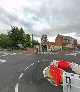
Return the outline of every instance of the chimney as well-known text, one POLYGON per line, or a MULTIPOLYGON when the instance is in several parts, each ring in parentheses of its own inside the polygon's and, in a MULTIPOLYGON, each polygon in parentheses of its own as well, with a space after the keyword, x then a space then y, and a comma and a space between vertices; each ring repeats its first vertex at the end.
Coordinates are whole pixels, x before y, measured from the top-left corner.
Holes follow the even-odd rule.
POLYGON ((32 42, 33 40, 33 33, 32 35, 32 42))

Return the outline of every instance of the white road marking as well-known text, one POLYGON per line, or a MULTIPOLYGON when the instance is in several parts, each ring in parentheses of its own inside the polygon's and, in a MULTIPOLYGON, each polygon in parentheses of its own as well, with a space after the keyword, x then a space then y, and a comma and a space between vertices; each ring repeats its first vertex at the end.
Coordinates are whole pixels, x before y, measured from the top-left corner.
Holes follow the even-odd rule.
POLYGON ((7 53, 4 55, 9 55, 11 53, 7 53))
POLYGON ((30 67, 28 67, 24 70, 26 70, 30 67))
POLYGON ((45 59, 41 60, 44 62, 45 61, 50 61, 52 60, 45 59))
MULTIPOLYGON (((15 87, 15 92, 18 92, 19 83, 17 83, 15 87)), ((30 66, 25 68, 25 70, 26 70, 33 65, 35 64, 33 62, 30 66)), ((22 72, 19 77, 19 80, 22 78, 23 74, 22 72)), ((32 83, 31 81, 30 83, 32 83)), ((39 61, 38 60, 38 62, 39 62, 39 61)))
POLYGON ((4 52, 5 55, 7 55, 11 53, 4 52))
POLYGON ((39 62, 38 60, 37 62, 39 62))
POLYGON ((19 79, 22 78, 23 74, 22 72, 19 77, 19 79))
POLYGON ((15 92, 18 92, 19 83, 17 83, 15 87, 15 92))
POLYGON ((15 54, 17 53, 12 53, 15 54))
POLYGON ((3 55, 1 56, 5 56, 7 55, 3 55))
POLYGON ((23 53, 18 53, 21 54, 23 53))
POLYGON ((11 54, 9 55, 13 55, 15 54, 11 54))
POLYGON ((6 60, 4 60, 0 59, 1 64, 2 63, 6 62, 6 60))
POLYGON ((48 59, 44 61, 50 61, 48 59))
POLYGON ((71 55, 76 56, 78 54, 76 53, 71 53, 69 54, 64 54, 67 55, 71 55))
POLYGON ((33 65, 34 65, 34 63, 30 64, 33 65))
POLYGON ((17 53, 11 53, 13 54, 9 54, 11 55, 15 55, 17 53))
POLYGON ((3 53, 6 54, 6 52, 3 53))
POLYGON ((6 53, 6 52, 2 55, 0 56, 6 56, 10 54, 11 53, 6 53))

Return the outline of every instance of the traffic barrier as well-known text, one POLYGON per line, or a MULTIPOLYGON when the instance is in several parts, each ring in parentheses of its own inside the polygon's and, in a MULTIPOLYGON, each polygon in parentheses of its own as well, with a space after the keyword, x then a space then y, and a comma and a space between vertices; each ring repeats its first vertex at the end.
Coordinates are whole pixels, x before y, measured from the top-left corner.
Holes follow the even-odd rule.
POLYGON ((63 78, 63 92, 79 92, 80 90, 80 75, 75 74, 66 72, 64 72, 63 75, 64 75, 63 78))
POLYGON ((50 77, 47 77, 49 75, 47 74, 46 76, 46 72, 44 76, 46 77, 52 82, 50 83, 54 83, 52 84, 56 83, 57 86, 62 85, 63 87, 63 92, 79 92, 80 90, 80 75, 77 75, 80 74, 80 65, 77 64, 72 62, 72 63, 64 61, 65 60, 57 60, 59 61, 53 60, 54 61, 50 63, 50 67, 49 68, 48 73, 50 73, 50 77), (66 72, 63 70, 68 68, 71 68, 73 72, 74 71, 76 73, 78 74, 70 73, 66 72))
POLYGON ((71 65, 71 67, 72 71, 73 71, 78 74, 80 74, 80 65, 77 64, 72 62, 71 65))
POLYGON ((58 60, 58 66, 63 69, 67 69, 70 68, 70 64, 72 63, 68 62, 67 62, 63 60, 58 60))
POLYGON ((57 86, 60 84, 60 81, 62 77, 61 75, 63 74, 62 70, 55 66, 51 65, 50 66, 50 72, 57 86))

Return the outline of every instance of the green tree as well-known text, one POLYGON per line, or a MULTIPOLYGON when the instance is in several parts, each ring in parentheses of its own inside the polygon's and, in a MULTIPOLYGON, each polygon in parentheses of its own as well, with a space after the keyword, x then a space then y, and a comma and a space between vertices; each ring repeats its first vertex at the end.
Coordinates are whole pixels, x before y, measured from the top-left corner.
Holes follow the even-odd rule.
POLYGON ((11 30, 8 31, 8 35, 10 39, 11 45, 13 47, 18 47, 18 44, 22 44, 23 45, 25 40, 24 39, 24 33, 25 35, 23 28, 21 26, 20 30, 18 27, 11 26, 11 30))
POLYGON ((47 39, 47 35, 45 34, 43 34, 41 38, 41 42, 43 43, 49 41, 47 39))
POLYGON ((32 43, 32 47, 34 47, 34 45, 39 45, 40 44, 37 40, 33 40, 32 43))
POLYGON ((5 48, 6 48, 10 47, 10 40, 7 34, 0 34, 0 47, 5 48))
POLYGON ((24 36, 25 42, 24 43, 24 47, 30 47, 31 45, 31 38, 29 34, 25 34, 24 36))

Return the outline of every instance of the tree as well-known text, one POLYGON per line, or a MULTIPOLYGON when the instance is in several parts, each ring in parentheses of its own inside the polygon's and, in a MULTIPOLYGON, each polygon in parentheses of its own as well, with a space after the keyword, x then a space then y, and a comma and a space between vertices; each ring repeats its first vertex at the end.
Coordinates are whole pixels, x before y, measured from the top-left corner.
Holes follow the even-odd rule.
POLYGON ((32 42, 32 47, 34 47, 34 45, 39 45, 40 43, 38 41, 34 40, 32 42))
POLYGON ((18 47, 18 44, 22 44, 23 46, 24 42, 24 31, 22 27, 20 29, 17 27, 11 26, 11 30, 8 31, 8 36, 9 36, 12 47, 18 47))
POLYGON ((7 34, 0 34, 0 47, 5 48, 6 48, 10 47, 10 40, 7 34))
POLYGON ((45 34, 43 34, 41 38, 41 42, 44 43, 48 41, 47 39, 47 35, 45 34))
POLYGON ((24 47, 30 47, 31 45, 31 38, 29 34, 25 34, 24 36, 25 42, 24 43, 24 47))

